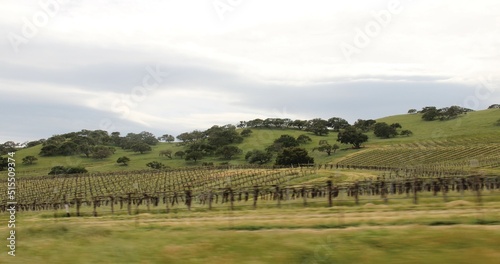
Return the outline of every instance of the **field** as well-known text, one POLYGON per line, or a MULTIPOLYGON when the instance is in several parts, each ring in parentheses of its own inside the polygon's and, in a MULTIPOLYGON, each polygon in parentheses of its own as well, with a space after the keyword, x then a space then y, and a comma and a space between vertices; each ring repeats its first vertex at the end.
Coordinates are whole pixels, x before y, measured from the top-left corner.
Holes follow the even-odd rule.
MULTIPOLYGON (((377 120, 390 123, 397 122, 414 132, 414 136, 379 139, 369 133, 370 140, 358 151, 345 144, 331 156, 312 150, 322 139, 334 144, 337 133, 321 137, 308 134, 314 141, 304 146, 315 159, 315 166, 292 167, 250 166, 240 156, 224 165, 211 167, 199 166, 201 162, 212 162, 217 165, 225 161, 214 158, 207 158, 197 163, 157 156, 160 150, 181 150, 182 146, 164 143, 155 146, 152 152, 141 155, 119 149, 110 159, 94 160, 79 156, 65 157, 40 157, 35 165, 19 164, 16 179, 16 257, 0 254, 0 263, 337 263, 473 263, 497 263, 500 256, 497 246, 500 241, 500 145, 499 128, 491 124, 498 119, 500 109, 470 113, 455 120, 427 122, 421 121, 419 115, 400 115, 377 120), (47 176, 48 169, 54 165, 86 166, 90 174, 47 176), (146 170, 145 164, 156 159, 172 168, 165 171, 146 170), (124 154, 132 159, 129 166, 118 166, 115 161, 124 154)), ((308 132, 288 129, 254 129, 254 133, 237 146, 244 150, 263 149, 282 134, 300 135, 308 132)), ((7 236, 9 215, 6 196, 1 198, 0 231, 7 236)), ((38 156, 38 146, 17 151, 16 160, 28 155, 38 156)), ((0 191, 6 194, 8 183, 6 177, 0 181, 0 191)))
MULTIPOLYGON (((169 214, 149 214, 90 217, 53 218, 52 213, 24 213, 19 215, 18 246, 16 257, 11 257, 6 254, 0 255, 0 263, 305 263, 477 263, 497 263, 499 257, 498 244, 500 240, 500 202, 493 202, 480 206, 472 202, 461 201, 445 203, 420 205, 396 204, 390 206, 367 204, 358 207, 344 206, 309 208, 289 208, 215 212, 181 212, 169 214)), ((6 226, 2 225, 1 232, 7 233, 6 226)), ((0 221, 7 221, 3 214, 0 221)))

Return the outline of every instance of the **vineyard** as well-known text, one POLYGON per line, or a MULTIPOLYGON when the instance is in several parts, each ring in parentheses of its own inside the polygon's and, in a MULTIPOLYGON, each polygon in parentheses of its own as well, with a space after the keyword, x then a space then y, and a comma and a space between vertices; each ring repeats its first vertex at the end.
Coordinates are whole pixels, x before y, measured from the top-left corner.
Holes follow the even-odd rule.
POLYGON ((453 147, 439 146, 430 146, 415 144, 408 144, 387 148, 381 148, 359 152, 342 160, 337 164, 341 167, 362 168, 380 168, 384 169, 406 167, 419 167, 423 166, 435 170, 452 170, 456 169, 465 170, 472 170, 478 167, 487 168, 496 168, 500 166, 500 145, 496 144, 468 146, 457 146, 453 147))
MULTIPOLYGON (((500 194, 500 176, 459 173, 431 173, 414 169, 404 169, 380 172, 378 177, 369 178, 346 182, 332 176, 327 180, 310 184, 291 184, 316 173, 320 167, 282 168, 228 168, 205 168, 162 171, 141 171, 126 173, 116 173, 27 177, 18 179, 16 198, 19 211, 66 210, 68 215, 84 215, 83 211, 93 215, 138 212, 141 206, 142 210, 154 210, 168 213, 172 210, 202 210, 224 209, 233 210, 237 207, 280 206, 284 204, 300 206, 311 204, 322 204, 326 206, 345 204, 358 205, 362 200, 386 202, 392 199, 408 199, 417 204, 420 196, 427 197, 443 196, 445 201, 454 197, 461 199, 468 196, 480 199, 482 190, 493 196, 500 194), (92 210, 81 210, 83 205, 92 210)), ((2 201, 1 210, 5 212, 7 201, 5 197, 2 201)), ((7 183, 3 182, 1 191, 6 192, 7 183)), ((324 166, 324 170, 328 171, 332 167, 324 166)))

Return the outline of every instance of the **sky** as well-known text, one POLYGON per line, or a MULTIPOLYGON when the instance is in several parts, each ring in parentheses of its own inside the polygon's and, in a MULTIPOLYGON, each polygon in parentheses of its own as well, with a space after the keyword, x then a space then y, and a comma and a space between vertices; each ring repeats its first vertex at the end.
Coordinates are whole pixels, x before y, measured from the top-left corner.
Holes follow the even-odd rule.
POLYGON ((405 113, 411 108, 420 109, 425 106, 444 107, 454 105, 480 110, 500 101, 500 2, 496 0, 462 1, 361 0, 355 1, 305 0, 288 1, 282 0, 102 0, 98 1, 70 0, 0 1, 0 85, 0 143, 10 140, 22 142, 85 129, 99 129, 123 133, 149 131, 158 136, 207 129, 213 125, 237 124, 241 120, 260 118, 280 118, 303 119, 341 117, 352 123, 358 118, 367 119, 405 113))

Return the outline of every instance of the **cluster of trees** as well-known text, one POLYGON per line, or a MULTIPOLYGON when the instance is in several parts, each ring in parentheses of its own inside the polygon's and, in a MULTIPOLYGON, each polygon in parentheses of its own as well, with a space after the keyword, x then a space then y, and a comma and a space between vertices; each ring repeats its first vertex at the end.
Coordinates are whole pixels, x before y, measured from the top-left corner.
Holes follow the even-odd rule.
POLYGON ((363 132, 367 132, 371 130, 373 130, 375 123, 376 125, 376 120, 370 119, 367 120, 359 119, 353 124, 353 127, 358 129, 363 132))
POLYGON ((20 147, 20 144, 12 141, 8 141, 0 145, 0 155, 6 155, 7 153, 14 152, 20 147))
POLYGON ((82 130, 82 131, 53 136, 42 142, 43 146, 40 152, 40 156, 59 156, 57 155, 67 156, 81 154, 85 155, 86 157, 103 158, 110 156, 115 152, 114 148, 107 146, 112 143, 110 138, 107 132, 102 130, 91 131, 89 130, 82 130))
POLYGON ((166 169, 169 167, 160 162, 156 161, 153 161, 148 163, 147 162, 146 166, 152 168, 150 169, 161 170, 166 169))
POLYGON ((491 105, 487 108, 490 109, 500 109, 500 104, 494 104, 492 105, 491 105))
MULTIPOLYGON (((159 139, 154 136, 156 135, 146 131, 137 134, 135 133, 129 133, 124 137, 120 137, 120 132, 115 132, 111 133, 111 137, 115 145, 125 150, 131 150, 143 154, 152 150, 151 146, 157 145, 159 143, 159 139)), ((163 136, 169 136, 168 134, 163 136)), ((168 138, 169 141, 172 138, 168 138)))
POLYGON ((379 122, 374 125, 374 135, 380 138, 389 138, 397 136, 397 135, 410 136, 414 133, 413 132, 409 130, 399 130, 403 128, 402 127, 399 123, 388 124, 384 122, 379 122))
POLYGON ((70 174, 74 174, 87 173, 88 171, 83 167, 74 167, 68 166, 70 167, 60 166, 53 166, 48 174, 51 175, 70 174))
POLYGON ((301 135, 296 138, 287 134, 285 134, 274 140, 272 144, 263 150, 256 150, 248 151, 245 156, 245 159, 250 163, 264 164, 271 161, 276 154, 275 164, 285 166, 303 164, 310 164, 314 163, 314 159, 308 155, 308 151, 300 147, 301 144, 307 144, 312 141, 310 137, 306 135, 301 135))
POLYGON ((308 131, 320 136, 327 135, 330 130, 337 132, 351 125, 345 119, 338 117, 333 117, 327 120, 319 118, 308 120, 292 120, 288 118, 278 118, 256 119, 248 121, 242 121, 238 124, 238 128, 266 128, 270 129, 275 128, 283 128, 303 130, 308 131))
POLYGON ((230 124, 222 126, 214 126, 204 131, 195 130, 191 132, 186 132, 179 135, 177 137, 181 144, 186 146, 185 151, 179 151, 173 154, 175 156, 183 158, 187 161, 192 161, 196 162, 206 156, 215 156, 227 160, 231 159, 237 155, 242 154, 242 150, 233 145, 243 142, 244 137, 248 136, 253 132, 249 129, 245 129, 238 133, 235 126, 230 124))
POLYGON ((418 111, 415 109, 411 109, 407 112, 411 114, 418 113, 422 114, 422 119, 426 121, 430 121, 439 120, 443 121, 453 119, 458 117, 461 115, 474 111, 474 110, 458 106, 454 106, 446 107, 438 109, 437 107, 433 106, 422 107, 422 110, 418 111))
MULTIPOLYGON (((119 147, 123 149, 130 150, 141 153, 151 151, 151 146, 158 144, 159 140, 151 133, 145 131, 137 134, 133 133, 129 133, 124 137, 120 137, 120 132, 114 132, 110 135, 107 131, 99 130, 92 131, 90 130, 82 130, 82 131, 53 136, 46 140, 37 141, 35 142, 43 144, 40 153, 41 156, 60 156, 83 155, 89 158, 102 159, 106 158, 114 154, 116 150, 115 147, 119 147)), ((170 137, 164 140, 171 140, 170 137)))

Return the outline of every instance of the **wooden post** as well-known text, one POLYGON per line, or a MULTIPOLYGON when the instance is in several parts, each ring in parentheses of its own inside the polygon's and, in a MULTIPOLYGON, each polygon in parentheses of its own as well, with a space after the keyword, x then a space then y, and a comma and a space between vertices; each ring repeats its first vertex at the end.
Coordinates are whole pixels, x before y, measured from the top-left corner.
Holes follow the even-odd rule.
POLYGON ((358 205, 359 205, 359 185, 357 181, 356 180, 354 187, 354 188, 355 204, 358 205))
POLYGON ((418 200, 417 187, 417 177, 415 174, 413 182, 413 202, 414 204, 418 204, 418 200))
POLYGON ((253 197, 253 208, 256 209, 257 207, 257 203, 259 192, 258 186, 254 186, 253 197))
POLYGON ((307 197, 306 188, 304 187, 302 187, 301 192, 301 194, 303 198, 303 203, 304 207, 307 206, 307 199, 306 195, 307 197))
POLYGON ((170 210, 169 208, 169 204, 168 197, 165 193, 164 196, 166 209, 166 213, 168 214, 170 210))
POLYGON ((277 184, 275 187, 275 196, 277 200, 277 206, 278 208, 281 207, 280 190, 279 186, 277 184))
POLYGON ((387 195, 388 197, 388 192, 387 188, 386 183, 385 181, 382 181, 380 187, 381 185, 381 197, 383 200, 385 205, 386 204, 388 203, 387 195))
POLYGON ((81 198, 76 198, 76 204, 77 216, 81 216, 80 213, 81 202, 81 198))
POLYGON ((129 215, 131 215, 131 204, 132 202, 131 197, 131 193, 128 193, 127 196, 127 201, 128 199, 127 206, 127 210, 129 215))
POLYGON ((443 197, 444 202, 447 202, 448 201, 447 197, 448 187, 448 180, 444 179, 443 179, 441 183, 441 185, 443 197))
POLYGON ((192 191, 190 190, 186 190, 188 191, 185 191, 186 198, 185 203, 189 211, 191 210, 192 196, 192 191))
POLYGON ((111 208, 111 213, 114 214, 114 197, 112 196, 110 196, 111 208))
POLYGON ((136 203, 136 210, 135 214, 138 215, 139 213, 139 206, 140 200, 137 200, 136 203))
POLYGON ((209 198, 208 196, 209 204, 209 210, 212 210, 213 194, 213 192, 211 189, 209 192, 209 198))
POLYGON ((482 205, 482 199, 481 190, 481 186, 480 175, 476 175, 475 178, 475 183, 477 202, 478 205, 482 205))
POLYGON ((229 193, 230 205, 230 210, 234 210, 234 193, 232 189, 233 188, 228 188, 229 193))
POLYGON ((332 207, 333 206, 332 195, 332 182, 333 181, 329 180, 327 182, 327 187, 328 203, 328 207, 332 207))
POLYGON ((97 202, 96 198, 94 198, 93 203, 93 216, 96 217, 97 217, 97 212, 96 207, 97 209, 97 204, 98 200, 97 202))
POLYGON ((148 212, 150 212, 150 205, 151 197, 149 195, 145 195, 144 199, 145 198, 146 199, 147 211, 148 212))

